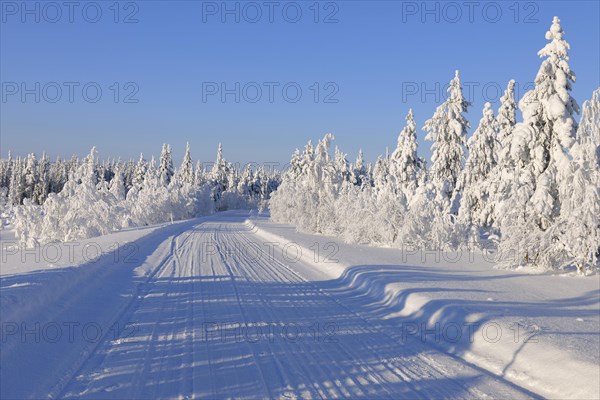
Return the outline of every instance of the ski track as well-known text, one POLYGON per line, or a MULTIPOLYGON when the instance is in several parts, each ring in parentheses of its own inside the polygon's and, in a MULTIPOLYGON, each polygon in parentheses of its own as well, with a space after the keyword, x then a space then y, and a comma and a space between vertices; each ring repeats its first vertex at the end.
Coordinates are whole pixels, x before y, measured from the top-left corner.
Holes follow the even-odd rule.
MULTIPOLYGON (((489 373, 416 340, 403 342, 394 328, 369 314, 369 310, 351 309, 339 296, 302 277, 302 268, 315 268, 297 263, 292 266, 265 251, 260 240, 241 219, 225 213, 165 238, 156 266, 129 301, 121 303, 112 321, 136 328, 132 333, 116 338, 106 333, 98 343, 86 347, 76 358, 77 362, 62 370, 58 369, 55 382, 47 390, 51 397, 78 398, 180 398, 282 398, 530 398, 531 394, 489 373), (241 245, 255 250, 251 257, 239 250, 241 245)), ((61 308, 76 307, 88 294, 84 288, 61 308)), ((102 286, 90 285, 89 290, 103 290, 102 286)))

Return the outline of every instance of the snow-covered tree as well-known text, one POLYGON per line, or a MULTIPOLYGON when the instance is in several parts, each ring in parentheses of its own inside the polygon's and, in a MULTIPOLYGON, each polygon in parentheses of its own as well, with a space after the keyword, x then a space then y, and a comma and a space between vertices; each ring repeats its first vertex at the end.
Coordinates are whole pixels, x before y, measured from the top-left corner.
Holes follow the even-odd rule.
POLYGON ((468 141, 469 156, 467 161, 458 181, 455 200, 459 206, 459 221, 467 225, 486 227, 490 226, 491 220, 486 212, 488 208, 486 204, 489 200, 489 186, 487 181, 491 172, 496 168, 497 123, 491 105, 488 101, 483 108, 483 115, 477 128, 473 135, 468 141))
POLYGON ((11 173, 8 196, 8 203, 14 206, 22 204, 23 199, 25 196, 25 183, 23 173, 23 167, 21 159, 18 157, 15 162, 12 168, 11 173))
POLYGON ((147 168, 148 168, 146 160, 144 158, 143 154, 140 154, 140 157, 136 166, 133 177, 132 182, 132 189, 133 189, 138 191, 142 189, 147 172, 147 168))
POLYGON ((55 162, 50 168, 50 186, 49 193, 59 193, 63 188, 68 178, 69 169, 69 165, 58 157, 55 162))
MULTIPOLYGON (((0 162, 1 173, 0 174, 0 187, 9 188, 11 176, 13 164, 12 155, 11 151, 9 149, 7 159, 0 162)), ((8 194, 7 190, 5 194, 8 194)))
POLYGON ((34 188, 39 178, 38 175, 38 163, 35 154, 32 153, 27 156, 25 168, 23 172, 24 174, 24 197, 30 199, 33 197, 34 188))
POLYGON ((109 189, 110 193, 114 196, 117 201, 121 201, 125 200, 126 196, 126 190, 124 176, 119 166, 117 166, 114 172, 114 175, 109 184, 109 189))
POLYGON ((560 179, 568 178, 568 150, 573 144, 577 128, 574 113, 579 112, 579 107, 570 94, 575 77, 568 64, 568 50, 570 46, 563 38, 564 33, 560 25, 560 20, 554 16, 553 24, 545 36, 550 41, 538 54, 542 57, 549 57, 543 61, 535 80, 535 88, 525 94, 520 104, 524 119, 518 130, 521 135, 526 130, 533 134, 528 148, 531 159, 530 168, 536 178, 541 178, 543 184, 535 186, 535 190, 531 198, 531 202, 536 223, 543 230, 549 226, 560 211, 560 201, 557 188, 560 179))
POLYGON ((351 178, 350 164, 347 159, 347 154, 341 152, 339 148, 336 145, 334 156, 335 175, 337 178, 336 183, 335 181, 336 189, 339 191, 344 183, 350 182, 351 178))
POLYGON ((572 173, 572 179, 564 179, 559 190, 561 201, 561 211, 557 226, 554 230, 557 239, 553 242, 554 246, 553 253, 561 254, 563 259, 573 260, 580 274, 600 270, 600 166, 598 162, 598 137, 600 129, 600 88, 594 92, 591 100, 585 102, 575 144, 571 149, 572 159, 571 165, 572 173))
POLYGON ((577 141, 581 146, 581 150, 589 153, 584 156, 590 159, 595 159, 597 165, 600 169, 600 87, 593 92, 591 99, 586 101, 583 105, 581 118, 578 131, 577 132, 577 141))
POLYGON ((193 162, 191 157, 189 141, 186 145, 186 149, 183 161, 179 171, 180 182, 184 184, 192 185, 194 182, 194 167, 193 162))
POLYGON ((552 253, 559 261, 572 260, 580 274, 600 270, 600 182, 598 169, 590 165, 590 160, 576 158, 573 162, 573 178, 563 190, 569 194, 563 198, 562 203, 561 214, 553 230, 552 253))
POLYGON ((164 183, 164 171, 157 164, 153 156, 148 165, 141 190, 137 193, 133 192, 131 196, 127 196, 130 203, 131 216, 136 225, 147 225, 170 221, 173 216, 170 204, 169 192, 167 187, 164 183))
POLYGON ((373 168, 373 176, 372 174, 373 185, 375 192, 382 190, 388 183, 391 179, 390 174, 390 164, 388 156, 379 156, 376 161, 373 168))
POLYGON ((304 229, 326 234, 333 233, 330 229, 333 225, 330 219, 334 214, 335 204, 335 189, 338 183, 335 166, 329 154, 330 150, 331 142, 334 138, 333 134, 327 133, 315 148, 314 161, 308 175, 307 180, 313 199, 307 211, 312 217, 308 220, 309 226, 303 226, 304 229))
POLYGON ((129 159, 125 164, 123 167, 123 172, 122 170, 126 192, 128 191, 132 188, 133 184, 133 180, 136 166, 133 160, 129 159))
POLYGON ((295 224, 299 229, 310 232, 331 233, 330 229, 336 225, 331 221, 335 213, 335 187, 340 178, 335 176, 336 168, 329 155, 330 144, 333 139, 333 134, 326 134, 322 140, 318 143, 315 150, 310 140, 306 146, 301 158, 293 162, 298 166, 286 172, 282 183, 272 196, 269 202, 272 217, 275 221, 295 224))
POLYGON ((433 141, 432 150, 432 162, 429 172, 429 178, 438 191, 448 200, 448 207, 464 162, 467 129, 471 126, 463 114, 471 104, 463 97, 458 70, 454 77, 450 82, 448 90, 449 95, 447 100, 437 108, 432 118, 426 121, 423 129, 428 132, 425 139, 433 141))
POLYGON ((523 117, 523 122, 515 126, 511 143, 511 156, 515 163, 516 174, 509 199, 510 206, 501 224, 504 247, 514 250, 521 243, 518 264, 532 264, 548 268, 553 267, 553 255, 546 250, 555 240, 554 232, 550 229, 560 215, 561 203, 559 188, 565 180, 572 179, 572 171, 568 150, 574 143, 577 124, 573 115, 579 111, 579 106, 570 94, 575 77, 568 64, 568 50, 570 46, 563 38, 564 34, 558 18, 554 17, 550 30, 546 34, 546 38, 550 42, 537 54, 545 58, 540 67, 535 80, 535 87, 524 95, 519 104, 523 117))
POLYGON ((195 186, 199 187, 203 186, 206 182, 205 175, 203 169, 202 163, 198 160, 196 163, 196 165, 194 173, 194 182, 195 186))
POLYGON ((215 202, 218 202, 221 198, 222 194, 226 191, 228 187, 228 183, 229 171, 228 164, 223 155, 223 148, 221 143, 219 143, 218 147, 216 160, 210 173, 210 178, 212 189, 212 196, 215 202))
POLYGON ((293 154, 290 161, 289 167, 286 172, 287 175, 291 177, 291 179, 295 179, 302 175, 302 156, 299 149, 296 149, 293 154))
POLYGON ((46 199, 49 192, 50 184, 50 171, 48 158, 45 152, 44 152, 38 164, 37 180, 34 187, 32 198, 33 202, 40 205, 44 203, 46 199))
POLYGON ((499 161, 504 157, 510 157, 510 150, 511 136, 517 121, 516 116, 516 111, 518 108, 515 98, 515 94, 514 90, 515 82, 514 80, 510 80, 504 93, 500 100, 501 102, 496 119, 498 127, 498 139, 499 145, 497 148, 497 158, 499 161))
POLYGON ((351 181, 352 179, 353 184, 359 187, 363 187, 363 185, 370 185, 370 180, 367 169, 364 162, 364 157, 362 149, 359 149, 356 160, 353 166, 352 171, 352 176, 351 181))
POLYGON ((172 160, 171 147, 169 144, 163 144, 160 157, 159 176, 160 181, 165 187, 169 184, 174 174, 174 169, 172 160))
POLYGON ((402 191, 405 195, 410 196, 416 190, 419 171, 422 163, 417 154, 416 125, 413 115, 412 109, 410 109, 406 117, 406 125, 399 135, 397 148, 392 154, 390 160, 390 173, 396 184, 397 189, 402 191))
POLYGON ((488 179, 487 183, 490 201, 487 202, 485 214, 486 213, 490 224, 497 226, 498 222, 505 213, 504 207, 510 207, 508 200, 511 192, 511 188, 515 178, 515 162, 512 157, 511 150, 513 137, 513 131, 516 124, 516 111, 518 107, 514 97, 514 90, 515 80, 510 80, 504 94, 501 98, 501 102, 496 119, 498 132, 498 139, 496 147, 496 167, 488 179))

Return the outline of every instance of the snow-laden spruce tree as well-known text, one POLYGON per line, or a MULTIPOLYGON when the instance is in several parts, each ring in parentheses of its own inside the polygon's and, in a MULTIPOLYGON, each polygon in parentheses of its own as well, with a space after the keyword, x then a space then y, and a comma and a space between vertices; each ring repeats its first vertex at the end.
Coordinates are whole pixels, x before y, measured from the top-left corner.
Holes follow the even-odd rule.
POLYGON ((181 166, 179 170, 179 177, 180 183, 190 185, 194 184, 194 168, 193 161, 191 155, 189 141, 186 145, 186 149, 183 161, 181 166))
POLYGON ((163 144, 160 157, 159 176, 160 181, 165 187, 169 184, 174 174, 174 170, 171 151, 171 146, 168 144, 163 144))
POLYGON ((229 169, 228 164, 223 155, 223 148, 221 143, 219 143, 217 153, 217 157, 212 169, 210 173, 210 181, 212 188, 212 196, 216 204, 220 200, 222 193, 226 191, 228 186, 229 169))
POLYGON ((483 115, 476 130, 468 142, 469 155, 467 161, 458 181, 455 201, 459 202, 459 221, 467 226, 474 225, 478 227, 489 227, 491 222, 487 212, 487 203, 489 199, 489 188, 487 181, 496 165, 497 123, 491 105, 488 101, 484 106, 483 115))
POLYGON ((393 180, 388 180, 383 183, 383 186, 377 188, 373 193, 375 197, 375 209, 373 213, 373 220, 369 222, 372 223, 377 227, 377 232, 372 234, 372 242, 377 244, 394 245, 398 240, 398 234, 403 222, 407 209, 407 198, 403 190, 397 188, 393 180))
POLYGON ((11 169, 11 173, 8 196, 8 204, 15 206, 22 204, 23 199, 25 196, 25 183, 23 173, 23 164, 19 156, 11 169))
POLYGON ((331 142, 334 138, 329 132, 314 148, 310 140, 306 146, 302 158, 294 161, 294 167, 287 171, 280 186, 270 199, 269 206, 274 221, 293 224, 303 231, 310 232, 327 233, 331 234, 336 232, 337 227, 334 221, 336 201, 336 187, 339 187, 342 178, 338 173, 334 163, 329 154, 331 142))
POLYGON ((50 187, 49 192, 54 193, 59 193, 63 188, 68 178, 69 170, 69 165, 58 157, 55 162, 55 163, 51 165, 50 170, 50 187))
POLYGON ((292 224, 299 226, 300 218, 300 213, 304 211, 308 206, 307 202, 313 194, 309 192, 308 181, 308 176, 312 168, 314 160, 314 149, 310 140, 301 155, 297 149, 292 157, 290 167, 283 175, 282 181, 277 190, 271 197, 269 201, 269 206, 272 220, 276 222, 292 224))
POLYGON ((516 111, 518 108, 515 98, 514 88, 515 80, 510 80, 506 90, 501 98, 501 102, 496 119, 498 132, 498 139, 496 148, 496 167, 487 181, 489 193, 489 200, 486 205, 486 213, 490 224, 497 227, 498 222, 505 213, 504 207, 510 207, 508 199, 510 195, 512 184, 515 179, 515 162, 512 157, 511 150, 513 135, 513 131, 516 124, 516 111))
POLYGON ((374 166, 372 179, 373 186, 369 193, 374 199, 369 211, 371 215, 370 222, 363 222, 361 227, 365 232, 369 232, 369 240, 373 243, 388 245, 396 245, 400 238, 399 234, 403 225, 410 200, 414 195, 418 185, 418 178, 424 162, 417 156, 416 131, 416 125, 411 109, 406 118, 406 125, 399 135, 396 149, 388 156, 378 158, 374 166), (367 225, 372 222, 372 226, 367 225))
POLYGON ((113 177, 109 183, 109 191, 115 198, 119 202, 123 202, 126 198, 126 191, 124 175, 121 171, 121 167, 117 165, 115 168, 113 177))
POLYGON ((200 187, 204 185, 207 181, 204 171, 203 166, 200 160, 199 159, 196 163, 194 174, 194 184, 196 187, 200 187))
POLYGON ((128 196, 128 208, 131 212, 131 216, 135 225, 141 226, 165 222, 175 218, 172 213, 170 198, 168 187, 164 185, 164 177, 160 168, 153 157, 148 165, 141 190, 133 196, 128 196))
POLYGON ((456 223, 451 212, 451 200, 454 195, 465 157, 466 136, 469 123, 463 114, 471 104, 463 97, 458 70, 456 71, 455 78, 451 80, 448 90, 449 95, 447 100, 437 108, 432 118, 427 121, 423 129, 427 132, 426 139, 433 141, 432 150, 432 163, 426 175, 421 172, 419 179, 422 183, 408 203, 408 211, 399 235, 403 244, 408 244, 440 250, 449 250, 457 248, 465 235, 462 225, 456 223))
POLYGON ((345 210, 341 210, 340 203, 340 197, 345 195, 354 188, 353 179, 353 170, 347 158, 347 154, 342 152, 336 145, 334 154, 333 165, 333 169, 331 172, 331 178, 332 180, 330 190, 329 206, 331 211, 331 215, 329 219, 329 226, 330 232, 340 233, 349 223, 345 210))
POLYGON ((457 70, 455 76, 450 82, 448 90, 449 95, 447 100, 437 108, 432 118, 427 120, 423 128, 427 133, 425 139, 433 141, 432 150, 432 161, 429 171, 429 177, 432 184, 448 201, 448 209, 450 205, 450 200, 455 190, 457 181, 464 162, 467 130, 470 126, 464 115, 470 103, 464 98, 460 82, 459 74, 457 70))
POLYGON ((237 186, 237 191, 241 197, 254 201, 255 200, 255 196, 253 184, 254 180, 254 173, 250 164, 247 164, 243 171, 237 186))
POLYGON ((406 125, 399 135, 397 147, 392 154, 390 160, 390 173, 396 184, 396 188, 402 192, 406 197, 411 197, 416 189, 418 182, 417 182, 421 161, 417 154, 416 125, 413 115, 412 109, 410 109, 406 117, 406 125))
POLYGON ((334 163, 330 156, 331 141, 335 139, 332 133, 328 133, 318 143, 315 149, 314 161, 307 178, 309 192, 312 194, 307 213, 310 217, 306 221, 302 228, 308 231, 327 234, 335 233, 333 218, 335 208, 336 188, 340 178, 337 173, 334 163))
POLYGON ((336 176, 335 189, 337 192, 341 191, 343 186, 347 183, 351 181, 351 175, 350 164, 347 159, 347 154, 341 152, 339 148, 336 146, 334 154, 334 165, 336 172, 336 176))
POLYGON ((134 163, 133 159, 129 159, 122 167, 123 178, 126 191, 127 192, 132 188, 133 184, 133 179, 135 171, 136 164, 134 163))
POLYGON ((351 181, 355 186, 362 187, 366 185, 370 186, 371 184, 370 179, 367 168, 364 162, 364 157, 362 149, 359 149, 355 162, 352 169, 352 174, 351 181))
POLYGON ((311 140, 309 140, 304 149, 301 162, 301 168, 303 175, 307 175, 312 170, 315 157, 315 149, 313 144, 311 140))
POLYGON ((302 174, 302 155, 299 149, 296 149, 292 155, 289 165, 285 174, 293 179, 299 178, 302 174))
POLYGON ((49 163, 48 158, 45 152, 44 152, 38 164, 37 182, 35 184, 33 192, 32 199, 36 204, 43 204, 45 201, 49 192, 50 184, 50 167, 49 163))
POLYGON ((139 160, 135 168, 134 174, 132 180, 132 187, 129 193, 137 192, 142 189, 146 175, 148 167, 146 160, 144 158, 143 154, 140 154, 139 160))
POLYGON ((591 99, 584 102, 581 118, 577 135, 578 143, 580 143, 582 147, 582 151, 589 153, 584 156, 588 158, 596 160, 596 164, 600 167, 600 87, 593 92, 591 99))
POLYGON ((237 188, 240 178, 240 174, 239 172, 230 161, 227 164, 228 175, 227 173, 227 185, 226 190, 230 192, 233 192, 237 190, 237 188))
POLYGON ((386 186, 390 180, 390 162, 389 157, 380 155, 375 162, 373 169, 373 175, 372 177, 373 181, 373 185, 375 192, 382 191, 386 186))
MULTIPOLYGON (((386 235, 381 228, 379 222, 379 218, 384 212, 378 208, 380 203, 377 200, 382 193, 376 194, 374 188, 369 184, 365 184, 361 186, 351 185, 341 192, 336 200, 336 215, 340 225, 337 227, 341 237, 345 240, 351 243, 370 244, 377 243, 382 244, 381 238, 386 235)), ((388 231, 388 237, 392 237, 393 233, 388 231)))
POLYGON ((510 145, 512 137, 512 133, 517 122, 516 117, 516 111, 518 108, 515 98, 515 94, 514 90, 515 82, 514 80, 510 80, 504 93, 500 100, 501 102, 496 119, 498 127, 498 141, 499 145, 497 148, 496 157, 498 161, 505 157, 510 157, 510 145))
POLYGON ((13 166, 12 152, 9 149, 6 161, 1 159, 0 164, 0 187, 9 188, 12 168, 13 166))
POLYGON ((584 103, 581 121, 577 134, 576 142, 570 150, 573 157, 571 164, 572 178, 563 180, 559 192, 561 196, 561 213, 554 231, 558 238, 554 242, 553 253, 562 254, 562 259, 572 260, 580 274, 598 271, 600 267, 600 166, 598 162, 598 137, 600 130, 600 88, 594 92, 592 99, 584 103))
POLYGON ((23 172, 24 176, 24 197, 32 200, 35 185, 38 180, 38 164, 37 159, 34 153, 32 153, 27 156, 25 168, 23 172))
POLYGON ((510 206, 501 223, 502 235, 501 247, 504 253, 516 252, 518 265, 533 265, 545 268, 557 267, 555 257, 550 250, 557 239, 554 230, 549 230, 560 216, 561 202, 559 191, 562 181, 573 178, 568 151, 574 142, 577 125, 574 114, 579 112, 579 106, 570 94, 575 77, 568 64, 568 51, 570 46, 563 38, 564 34, 558 17, 554 17, 550 30, 546 34, 546 39, 550 41, 538 54, 545 59, 542 63, 535 79, 535 87, 524 95, 519 104, 523 117, 523 122, 516 125, 511 143, 511 156, 515 163, 515 177, 508 201, 510 206))

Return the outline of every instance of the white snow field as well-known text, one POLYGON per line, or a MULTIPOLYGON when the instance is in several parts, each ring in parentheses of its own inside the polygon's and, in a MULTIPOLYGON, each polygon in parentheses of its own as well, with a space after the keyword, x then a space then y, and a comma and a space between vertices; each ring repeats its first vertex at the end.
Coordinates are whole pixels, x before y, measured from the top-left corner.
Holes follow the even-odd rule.
POLYGON ((0 392, 1 399, 26 398, 181 398, 491 398, 508 399, 540 397, 588 399, 600 397, 599 313, 600 283, 597 276, 585 278, 529 274, 495 269, 479 255, 417 252, 348 245, 334 238, 296 233, 291 226, 272 224, 264 217, 250 217, 247 212, 226 212, 195 220, 123 232, 70 244, 50 245, 24 252, 17 249, 5 230, 2 234, 1 295, 0 392))

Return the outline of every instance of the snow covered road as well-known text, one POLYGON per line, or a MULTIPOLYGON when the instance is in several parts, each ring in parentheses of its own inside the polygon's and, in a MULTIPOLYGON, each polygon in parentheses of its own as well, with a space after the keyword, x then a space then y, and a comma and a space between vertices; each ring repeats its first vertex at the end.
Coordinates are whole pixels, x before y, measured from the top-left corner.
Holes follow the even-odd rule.
POLYGON ((245 223, 244 213, 225 213, 208 218, 160 228, 135 241, 139 251, 136 262, 110 258, 79 267, 85 279, 70 283, 67 272, 46 272, 41 280, 34 273, 2 283, 2 299, 22 311, 17 315, 4 306, 0 363, 0 395, 3 399, 56 397, 77 398, 466 398, 529 398, 532 393, 415 338, 402 336, 399 330, 374 316, 367 307, 356 307, 329 286, 309 278, 316 273, 314 265, 290 261, 281 252, 275 251, 245 223), (43 292, 44 286, 55 288, 38 302, 33 298, 34 290, 43 292), (12 294, 25 284, 25 279, 31 296, 12 294), (62 285, 70 286, 68 290, 56 291, 62 285))

